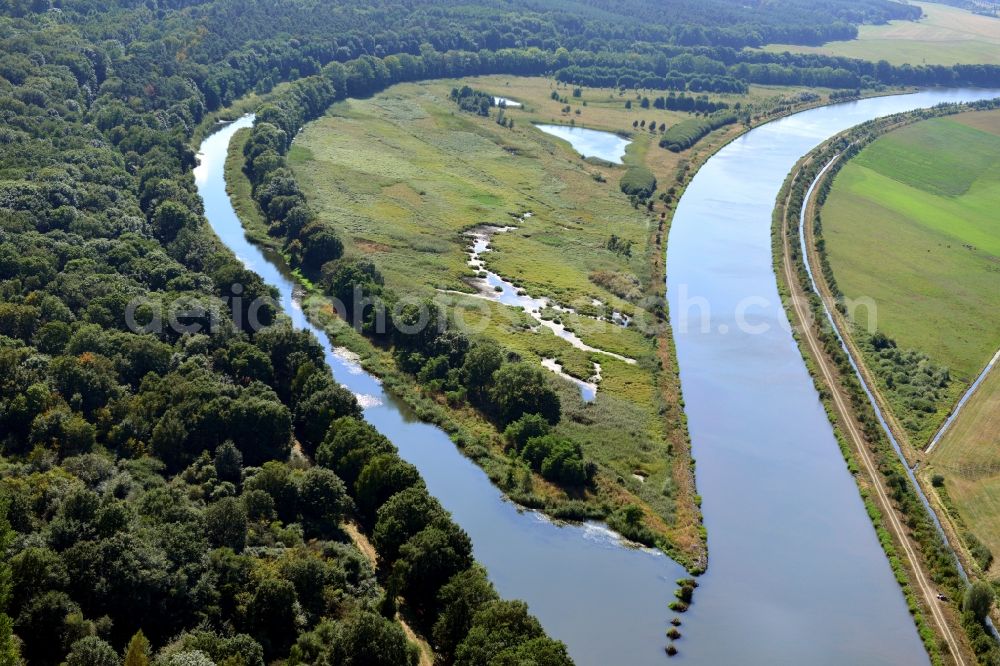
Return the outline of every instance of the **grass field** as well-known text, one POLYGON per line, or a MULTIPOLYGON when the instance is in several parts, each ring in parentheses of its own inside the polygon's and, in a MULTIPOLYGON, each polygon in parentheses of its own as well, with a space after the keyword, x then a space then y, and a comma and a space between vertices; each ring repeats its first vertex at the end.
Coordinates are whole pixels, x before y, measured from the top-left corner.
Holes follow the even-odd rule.
MULTIPOLYGON (((577 97, 571 87, 543 78, 497 76, 397 85, 371 98, 338 103, 322 118, 306 126, 289 152, 290 165, 316 212, 339 228, 348 254, 362 254, 376 262, 392 290, 408 296, 433 296, 450 304, 473 333, 494 339, 532 362, 555 357, 567 373, 586 379, 600 363, 601 377, 596 401, 584 403, 575 385, 560 380, 563 411, 560 433, 582 444, 586 455, 600 465, 596 491, 583 497, 610 509, 638 500, 647 507, 645 526, 667 539, 668 552, 698 570, 704 566, 705 540, 693 477, 672 339, 665 325, 623 328, 583 317, 607 306, 650 323, 656 320, 644 307, 663 305, 665 240, 673 207, 691 174, 713 152, 745 129, 741 124, 728 125, 703 138, 693 149, 677 154, 656 146, 660 134, 637 126, 640 122, 672 125, 689 115, 640 107, 641 96, 612 89, 584 88, 577 97), (521 311, 478 297, 469 281, 464 231, 481 224, 510 224, 524 210, 534 213, 515 230, 492 236, 492 251, 482 256, 488 267, 536 297, 544 295, 581 314, 555 313, 588 345, 634 359, 635 364, 573 347, 521 311), (632 138, 621 167, 582 158, 568 143, 537 130, 532 124, 556 122, 615 132, 632 138), (451 88, 465 84, 524 104, 506 111, 514 129, 460 110, 448 97, 451 88), (659 192, 672 191, 669 201, 654 200, 652 209, 633 208, 618 187, 620 178, 630 166, 645 166, 657 176, 659 192), (632 247, 630 256, 606 249, 611 234, 632 247)), ((824 99, 802 88, 753 86, 748 95, 712 95, 712 99, 742 103, 755 123, 824 99)), ((448 418, 462 423, 464 441, 489 440, 488 424, 467 410, 450 410, 448 418)), ((478 460, 497 479, 503 462, 478 460)), ((397 387, 412 398, 418 388, 397 387)), ((557 489, 545 488, 547 502, 557 489)))
MULTIPOLYGON (((616 186, 622 170, 590 164, 574 157, 561 143, 540 133, 513 110, 507 114, 517 119, 514 131, 502 128, 489 120, 458 111, 446 98, 450 83, 400 85, 370 100, 352 100, 335 106, 330 115, 306 128, 293 149, 289 159, 309 198, 323 216, 335 222, 348 239, 349 251, 366 254, 377 262, 389 286, 401 293, 433 296, 442 290, 474 292, 464 280, 474 275, 467 265, 465 230, 480 224, 508 225, 516 213, 532 210, 533 216, 516 231, 495 236, 487 259, 489 267, 536 295, 549 296, 562 304, 586 311, 595 298, 631 314, 636 306, 592 282, 588 276, 597 270, 627 274, 642 282, 647 278, 643 256, 623 257, 604 248, 611 234, 643 248, 652 221, 648 215, 630 208, 616 186), (600 184, 593 176, 599 172, 606 181, 600 184)), ((579 331, 586 343, 635 358, 651 355, 651 342, 638 331, 609 326, 579 331)), ((523 321, 505 316, 489 316, 491 335, 532 340, 512 345, 522 351, 550 354, 565 345, 546 330, 523 333, 523 321)), ((478 298, 470 303, 470 324, 474 329, 482 323, 471 310, 483 308, 478 298)))
POLYGON ((969 64, 1000 64, 1000 19, 975 14, 959 8, 924 2, 912 2, 922 8, 925 15, 920 21, 893 21, 885 25, 867 25, 859 27, 859 36, 855 40, 831 42, 819 47, 809 47, 790 45, 768 45, 765 50, 776 52, 818 53, 877 61, 883 59, 893 64, 930 64, 951 65, 956 63, 969 64))
MULTIPOLYGON (((837 176, 822 215, 827 254, 838 286, 848 299, 872 298, 876 307, 873 324, 905 349, 925 353, 933 364, 949 368, 952 381, 936 403, 932 414, 907 413, 899 400, 894 403, 916 446, 923 446, 961 394, 1000 345, 1000 228, 994 213, 1000 201, 1000 113, 988 112, 925 121, 889 133, 861 152, 837 176)), ((905 386, 883 386, 890 397, 905 398, 905 386)), ((868 326, 867 309, 858 309, 858 323, 868 326)))
MULTIPOLYGON (((534 214, 515 231, 494 236, 487 266, 537 296, 546 296, 586 312, 594 299, 635 315, 639 307, 593 282, 589 276, 596 271, 625 275, 641 285, 649 282, 649 263, 643 251, 656 218, 632 207, 617 186, 624 169, 582 161, 566 144, 535 129, 529 120, 562 120, 561 104, 549 98, 552 82, 533 78, 530 86, 508 87, 498 79, 472 82, 472 86, 525 102, 525 109, 506 111, 516 124, 509 130, 488 119, 461 111, 446 97, 456 81, 398 85, 375 97, 336 104, 327 116, 305 127, 288 158, 313 207, 342 231, 348 253, 365 254, 377 263, 389 286, 400 294, 434 296, 460 308, 468 329, 494 339, 528 359, 557 358, 569 373, 587 378, 598 360, 603 374, 597 400, 588 406, 570 391, 564 393, 563 433, 582 443, 587 454, 666 520, 672 518, 672 503, 667 430, 661 417, 655 339, 632 328, 577 323, 576 330, 585 343, 636 359, 634 366, 575 348, 517 310, 475 297, 474 290, 463 280, 473 276, 467 265, 465 230, 480 224, 510 225, 513 214, 530 211, 534 214), (607 250, 604 246, 612 233, 635 247, 631 258, 607 250), (647 477, 643 484, 632 475, 638 471, 647 477)), ((574 119, 625 131, 632 124, 618 99, 618 117, 598 103, 590 104, 574 119)), ((628 163, 641 158, 649 147, 650 137, 638 135, 629 150, 628 163)), ((658 112, 656 122, 675 121, 681 114, 658 112)))
MULTIPOLYGON (((924 353, 929 359, 906 371, 916 375, 935 364, 949 367, 952 380, 930 413, 916 413, 906 393, 915 387, 868 347, 865 359, 915 446, 923 448, 963 393, 1000 346, 1000 229, 995 212, 1000 204, 1000 111, 968 113, 919 122, 893 131, 871 144, 842 169, 821 212, 826 253, 839 288, 849 298, 871 297, 877 306, 877 329, 896 340, 900 349, 924 353)), ((927 482, 939 474, 945 480, 939 495, 969 553, 982 552, 977 542, 1000 555, 1000 373, 992 372, 920 469, 927 482)))
POLYGON ((461 233, 476 224, 508 224, 512 214, 530 210, 535 216, 521 231, 496 237, 490 261, 500 273, 524 283, 532 294, 545 294, 571 306, 598 298, 621 308, 631 306, 588 281, 587 275, 596 270, 643 272, 643 262, 638 256, 628 261, 602 248, 612 233, 641 247, 648 232, 649 218, 624 206, 616 184, 622 170, 591 165, 578 159, 557 140, 547 137, 522 120, 526 114, 508 110, 517 123, 512 131, 471 114, 461 113, 446 98, 451 83, 399 85, 370 100, 352 100, 336 105, 327 117, 307 127, 293 149, 290 160, 319 211, 342 227, 358 249, 376 257, 390 286, 402 291, 446 289, 469 290, 461 278, 470 276, 461 233), (603 184, 593 178, 598 172, 607 179, 603 184))
POLYGON ((993 371, 965 406, 961 415, 935 448, 925 474, 930 475, 939 474, 944 477, 947 492, 964 525, 996 555, 1000 557, 1000 372, 993 371))

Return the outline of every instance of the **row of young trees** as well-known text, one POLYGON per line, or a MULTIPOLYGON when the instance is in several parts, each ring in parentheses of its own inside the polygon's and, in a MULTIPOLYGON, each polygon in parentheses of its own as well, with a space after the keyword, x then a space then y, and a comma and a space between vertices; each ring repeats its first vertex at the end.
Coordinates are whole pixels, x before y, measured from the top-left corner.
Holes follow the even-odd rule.
POLYGON ((714 130, 729 124, 737 122, 738 116, 734 111, 719 111, 701 118, 691 118, 680 122, 668 128, 659 141, 660 147, 665 148, 673 152, 680 152, 691 147, 699 140, 714 130))
POLYGON ((726 93, 745 93, 749 84, 796 85, 849 89, 896 85, 990 86, 1000 81, 1000 67, 992 65, 893 65, 884 60, 875 62, 815 54, 772 53, 764 51, 735 49, 717 46, 682 47, 672 46, 656 46, 643 54, 569 51, 564 63, 558 61, 553 67, 554 74, 559 81, 569 84, 619 88, 624 90, 639 89, 726 93))
POLYGON ((701 113, 712 113, 729 108, 729 104, 721 101, 711 101, 707 95, 693 96, 688 96, 683 93, 678 95, 672 92, 666 96, 655 97, 652 101, 652 106, 657 109, 701 113))
POLYGON ((727 75, 719 75, 692 73, 684 73, 672 71, 663 76, 631 67, 587 67, 572 65, 555 71, 555 76, 558 81, 575 85, 619 88, 624 90, 639 89, 726 93, 745 94, 748 89, 747 84, 727 75))

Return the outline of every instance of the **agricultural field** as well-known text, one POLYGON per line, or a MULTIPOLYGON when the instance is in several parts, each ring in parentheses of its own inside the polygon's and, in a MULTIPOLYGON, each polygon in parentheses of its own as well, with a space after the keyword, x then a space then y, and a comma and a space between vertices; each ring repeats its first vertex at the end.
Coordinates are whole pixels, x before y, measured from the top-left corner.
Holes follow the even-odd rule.
POLYGON ((1000 113, 984 112, 924 121, 889 133, 864 150, 839 172, 822 212, 825 249, 837 285, 847 299, 871 300, 875 307, 858 307, 855 322, 863 328, 873 327, 896 342, 897 349, 868 350, 870 362, 917 448, 925 445, 957 399, 1000 345, 1000 231, 994 214, 1000 198, 1000 113), (928 376, 945 368, 951 377, 946 386, 932 386, 928 376))
POLYGON ((930 478, 940 475, 952 506, 968 530, 994 554, 1000 554, 1000 372, 992 371, 964 407, 960 416, 934 449, 924 474, 930 478))
POLYGON ((923 9, 924 17, 919 22, 893 21, 883 25, 861 25, 857 39, 846 41, 834 41, 818 47, 774 44, 764 48, 771 52, 815 53, 864 59, 874 61, 885 60, 895 65, 910 64, 914 65, 927 64, 946 65, 959 64, 1000 64, 1000 19, 976 14, 959 8, 927 2, 912 2, 923 9))
MULTIPOLYGON (((960 397, 1000 347, 1000 230, 995 213, 1000 200, 1000 112, 971 112, 923 121, 892 131, 863 150, 839 172, 822 210, 822 230, 826 256, 838 287, 847 299, 871 299, 875 308, 859 307, 855 312, 856 336, 882 391, 916 447, 925 447, 960 397), (860 329, 870 324, 895 344, 879 343, 860 329), (950 379, 944 387, 935 385, 945 368, 950 379)), ((936 489, 971 557, 984 569, 991 567, 991 553, 1000 553, 1000 373, 993 371, 967 403, 958 418, 929 455, 920 475, 936 489)))

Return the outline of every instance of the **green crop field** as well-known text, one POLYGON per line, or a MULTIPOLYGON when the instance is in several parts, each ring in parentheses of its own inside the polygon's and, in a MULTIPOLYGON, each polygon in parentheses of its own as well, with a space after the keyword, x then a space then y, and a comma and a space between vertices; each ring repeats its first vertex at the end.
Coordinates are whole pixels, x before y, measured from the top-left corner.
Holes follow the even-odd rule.
POLYGON ((817 53, 876 61, 883 59, 893 64, 930 64, 951 65, 956 63, 969 64, 1000 64, 1000 19, 975 14, 959 8, 924 2, 912 2, 922 8, 925 15, 919 22, 892 21, 884 25, 865 25, 860 27, 858 38, 854 40, 830 42, 818 47, 770 44, 765 50, 773 52, 817 53))
MULTIPOLYGON (((934 449, 925 473, 930 476, 939 474, 943 477, 948 496, 963 525, 994 554, 1000 554, 1000 374, 995 367, 965 406, 959 417, 934 449)), ((967 125, 995 133, 1000 131, 1000 117, 996 114, 968 114, 960 118, 967 125)))
MULTIPOLYGON (((873 323, 903 349, 924 353, 931 364, 948 367, 952 381, 923 413, 907 413, 907 387, 890 380, 886 393, 897 398, 900 415, 918 446, 925 444, 954 402, 1000 345, 1000 230, 995 213, 1000 201, 1000 114, 993 112, 924 121, 890 133, 864 150, 838 174, 822 215, 827 254, 838 286, 848 299, 872 299, 876 308, 873 323)), ((858 308, 856 319, 863 326, 869 323, 867 308, 858 308)), ((917 363, 917 372, 928 365, 917 363)))
POLYGON ((943 476, 947 492, 962 521, 978 539, 995 554, 1000 554, 1000 372, 993 371, 986 379, 964 408, 960 416, 934 449, 926 474, 943 476))

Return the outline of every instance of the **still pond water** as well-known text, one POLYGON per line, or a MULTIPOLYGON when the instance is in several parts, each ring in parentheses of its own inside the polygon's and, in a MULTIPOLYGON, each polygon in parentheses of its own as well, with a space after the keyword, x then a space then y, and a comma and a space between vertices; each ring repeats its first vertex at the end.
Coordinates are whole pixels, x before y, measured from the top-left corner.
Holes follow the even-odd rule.
POLYGON ((537 124, 534 126, 541 131, 569 142, 574 149, 584 157, 595 157, 614 164, 621 164, 627 146, 632 142, 613 133, 566 125, 537 124))

